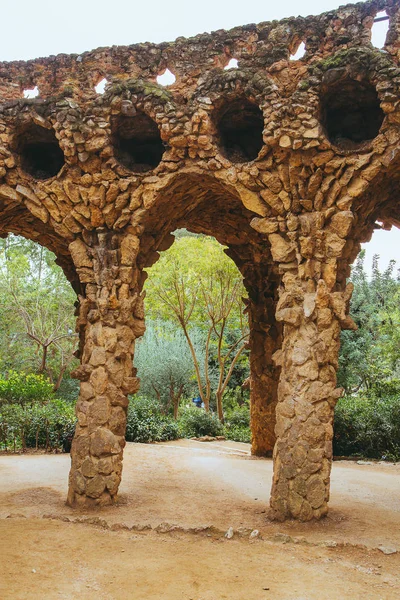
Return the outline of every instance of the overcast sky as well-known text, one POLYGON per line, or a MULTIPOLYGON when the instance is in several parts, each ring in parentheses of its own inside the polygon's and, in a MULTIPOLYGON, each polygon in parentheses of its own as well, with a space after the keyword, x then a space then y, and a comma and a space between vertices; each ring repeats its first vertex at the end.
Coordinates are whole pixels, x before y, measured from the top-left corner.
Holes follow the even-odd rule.
MULTIPOLYGON (((186 1, 182 0, 113 0, 69 0, 65 2, 40 0, 4 0, 1 11, 0 60, 21 60, 61 53, 77 53, 103 46, 122 45, 148 41, 157 42, 172 40, 179 36, 191 36, 205 31, 209 32, 218 29, 228 29, 237 25, 267 21, 291 16, 317 14, 347 3, 334 0, 304 0, 300 3, 292 0, 282 0, 275 2, 264 0, 232 0, 228 3, 215 0, 186 1)), ((382 266, 386 266, 390 258, 396 258, 400 267, 400 233, 398 229, 391 232, 375 232, 373 239, 366 247, 368 265, 375 253, 380 254, 382 266)))

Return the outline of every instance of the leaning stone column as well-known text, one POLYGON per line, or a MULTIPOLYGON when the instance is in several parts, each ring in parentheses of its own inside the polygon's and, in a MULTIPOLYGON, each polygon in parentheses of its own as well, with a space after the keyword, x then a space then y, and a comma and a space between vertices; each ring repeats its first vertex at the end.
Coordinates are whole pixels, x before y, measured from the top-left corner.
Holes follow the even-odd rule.
POLYGON ((135 338, 143 334, 144 326, 142 300, 137 292, 137 274, 135 263, 139 242, 138 238, 131 234, 120 235, 108 230, 103 230, 85 235, 70 244, 70 249, 78 274, 86 292, 80 299, 77 327, 80 334, 80 351, 81 365, 75 371, 75 377, 81 380, 79 397, 76 407, 78 422, 71 450, 71 467, 69 479, 68 505, 90 507, 89 506, 110 504, 115 501, 121 478, 123 449, 125 445, 126 416, 128 401, 127 394, 137 392, 138 383, 132 363, 135 338))
POLYGON ((306 521, 321 517, 327 513, 332 455, 333 421, 334 407, 342 391, 336 388, 336 371, 338 362, 340 328, 353 327, 351 319, 346 316, 352 289, 350 285, 343 291, 330 293, 324 280, 320 278, 317 284, 312 280, 303 281, 294 272, 285 274, 277 308, 277 319, 284 323, 284 329, 282 349, 275 355, 276 362, 281 365, 281 375, 278 390, 276 433, 277 439, 274 451, 274 473, 271 497, 271 516, 278 520, 294 518, 306 521))
MULTIPOLYGON (((250 333, 250 376, 251 410, 252 454, 258 456, 272 456, 275 440, 275 432, 277 393, 280 370, 274 363, 272 357, 281 344, 281 324, 276 322, 275 316, 276 302, 271 292, 267 295, 266 290, 262 289, 256 294, 250 293, 248 309, 250 333)), ((263 288, 267 286, 265 282, 263 288)))

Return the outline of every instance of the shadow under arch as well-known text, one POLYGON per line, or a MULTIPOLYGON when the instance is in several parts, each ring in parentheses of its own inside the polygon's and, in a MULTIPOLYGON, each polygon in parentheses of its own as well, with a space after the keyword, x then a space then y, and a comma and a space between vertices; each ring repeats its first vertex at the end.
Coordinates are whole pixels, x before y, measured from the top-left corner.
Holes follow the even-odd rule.
POLYGON ((350 266, 355 260, 361 248, 361 244, 370 241, 374 231, 380 229, 389 230, 393 227, 400 229, 400 153, 398 153, 387 167, 381 166, 381 169, 369 184, 367 189, 355 201, 351 210, 355 217, 352 229, 349 235, 351 243, 346 254, 343 258, 342 279, 342 284, 350 274, 350 266))
MULTIPOLYGON (((178 174, 170 184, 155 194, 152 205, 142 217, 141 224, 143 231, 137 263, 141 270, 148 268, 158 260, 160 252, 169 248, 175 239, 171 232, 183 227, 192 232, 212 236, 228 249, 224 251, 234 262, 241 273, 249 297, 246 303, 250 330, 250 380, 252 447, 253 454, 261 456, 271 456, 275 440, 275 412, 280 368, 274 365, 272 356, 282 345, 282 326, 274 319, 280 278, 274 266, 267 239, 250 226, 250 221, 256 214, 244 206, 235 187, 208 176, 193 174, 178 174)), ((145 275, 141 278, 144 284, 145 275)))
POLYGON ((33 215, 24 205, 7 200, 0 195, 0 237, 6 238, 9 233, 17 235, 38 243, 48 249, 56 255, 55 261, 63 270, 66 277, 77 295, 82 293, 81 286, 78 275, 75 269, 68 247, 68 240, 57 234, 55 230, 48 223, 44 223, 38 218, 33 215))

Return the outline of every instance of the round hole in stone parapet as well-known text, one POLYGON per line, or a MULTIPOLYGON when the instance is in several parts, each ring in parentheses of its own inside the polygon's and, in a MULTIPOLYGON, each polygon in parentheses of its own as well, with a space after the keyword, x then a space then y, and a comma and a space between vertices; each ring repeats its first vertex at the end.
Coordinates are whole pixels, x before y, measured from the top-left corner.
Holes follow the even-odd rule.
POLYGON ((321 98, 321 107, 322 123, 325 128, 329 140, 340 149, 349 151, 358 149, 375 138, 378 134, 384 118, 384 114, 381 108, 378 96, 375 88, 370 82, 348 79, 337 82, 326 89, 321 98))
POLYGON ((383 48, 385 45, 387 36, 389 29, 389 19, 386 11, 381 11, 376 14, 371 30, 371 42, 373 46, 379 49, 383 48))
POLYGON ((163 144, 157 124, 145 113, 139 111, 133 116, 119 116, 114 119, 112 123, 112 129, 113 133, 112 138, 116 157, 123 166, 134 172, 144 172, 152 170, 161 162, 163 153, 165 149, 163 144))
POLYGON ((20 155, 21 167, 24 171, 36 179, 43 180, 56 176, 64 165, 64 155, 53 130, 42 127, 32 122, 31 124, 20 132, 16 140, 16 151, 20 155))
POLYGON ((39 90, 37 86, 32 87, 34 88, 28 88, 23 90, 23 98, 27 99, 31 99, 35 98, 39 96, 39 90))
POLYGON ((214 116, 214 120, 216 124, 221 150, 224 155, 233 163, 248 162, 256 159, 263 145, 263 135, 264 123, 263 114, 259 106, 251 102, 246 98, 239 98, 230 102, 225 102, 220 108, 216 109, 214 116))
POLYGON ((174 84, 176 80, 176 76, 167 68, 162 74, 158 75, 157 79, 157 83, 165 87, 169 86, 174 84))
POLYGON ((106 85, 108 84, 108 80, 106 78, 102 78, 97 84, 95 87, 95 89, 96 93, 100 95, 104 94, 106 85))
POLYGON ((290 55, 290 60, 299 60, 304 57, 304 56, 306 52, 306 47, 304 41, 300 42, 293 54, 290 55))
POLYGON ((234 58, 231 58, 229 62, 224 68, 224 70, 237 69, 238 67, 238 60, 234 58))

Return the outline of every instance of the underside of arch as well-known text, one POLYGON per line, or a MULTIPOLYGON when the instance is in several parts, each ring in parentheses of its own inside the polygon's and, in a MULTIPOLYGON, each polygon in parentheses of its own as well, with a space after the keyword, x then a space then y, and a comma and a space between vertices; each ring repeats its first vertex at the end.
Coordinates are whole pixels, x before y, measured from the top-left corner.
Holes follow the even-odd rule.
POLYGON ((10 233, 21 236, 38 243, 47 248, 56 255, 56 262, 63 270, 70 283, 77 294, 81 293, 81 285, 70 255, 67 241, 56 233, 49 224, 44 223, 19 203, 6 200, 0 196, 0 237, 6 237, 10 233))
POLYGON ((368 187, 366 192, 359 197, 355 202, 353 210, 355 216, 352 234, 348 243, 348 252, 343 258, 343 263, 350 264, 354 261, 360 249, 360 244, 370 241, 374 230, 381 229, 390 230, 393 226, 400 229, 400 159, 395 159, 386 170, 381 170, 368 187))
POLYGON ((274 365, 272 356, 280 348, 282 341, 282 326, 276 321, 275 314, 280 277, 273 266, 269 247, 264 237, 250 227, 250 221, 255 215, 243 205, 235 189, 211 178, 194 175, 183 175, 176 178, 174 182, 157 197, 142 223, 144 230, 141 242, 142 251, 138 258, 140 268, 151 266, 158 258, 159 252, 170 247, 175 238, 171 233, 176 229, 185 228, 192 232, 214 236, 222 245, 227 246, 226 253, 235 263, 242 275, 249 297, 246 310, 249 317, 250 335, 250 372, 252 447, 253 454, 261 456, 271 455, 275 441, 275 412, 280 369, 274 365))
POLYGON ((269 250, 265 240, 260 234, 250 227, 250 221, 256 215, 242 205, 239 195, 235 189, 212 178, 194 174, 181 174, 168 187, 157 193, 151 206, 142 221, 144 232, 142 239, 140 261, 143 268, 153 263, 155 257, 150 254, 166 249, 174 242, 171 233, 176 229, 185 228, 195 233, 201 233, 215 237, 219 242, 229 248, 228 253, 234 259, 242 254, 240 250, 246 247, 258 250, 268 256, 269 250))

